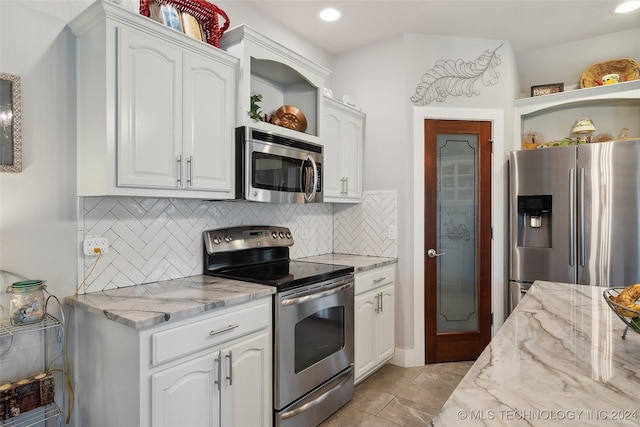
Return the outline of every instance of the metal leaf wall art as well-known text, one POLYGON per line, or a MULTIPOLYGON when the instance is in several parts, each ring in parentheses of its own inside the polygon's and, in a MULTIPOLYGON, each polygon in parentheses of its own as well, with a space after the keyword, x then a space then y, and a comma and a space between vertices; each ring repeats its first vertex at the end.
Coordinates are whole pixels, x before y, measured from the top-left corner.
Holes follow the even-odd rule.
POLYGON ((433 68, 426 71, 422 78, 422 82, 416 87, 415 95, 411 97, 411 101, 417 106, 424 106, 434 101, 444 102, 449 95, 456 96, 464 95, 468 97, 479 95, 480 91, 474 86, 479 80, 484 86, 496 85, 500 75, 495 68, 502 62, 496 52, 502 45, 494 49, 486 51, 474 61, 465 62, 461 59, 453 60, 438 60, 433 68))

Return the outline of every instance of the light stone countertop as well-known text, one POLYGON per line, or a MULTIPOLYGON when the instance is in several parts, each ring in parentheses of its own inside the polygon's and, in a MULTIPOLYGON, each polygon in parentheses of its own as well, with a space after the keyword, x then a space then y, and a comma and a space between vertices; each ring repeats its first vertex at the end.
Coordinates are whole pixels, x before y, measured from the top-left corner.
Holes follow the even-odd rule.
POLYGON ((275 293, 275 287, 203 275, 125 287, 80 295, 76 299, 66 298, 68 304, 134 328, 142 328, 171 320, 180 319, 218 308, 230 306, 269 296, 275 293))
POLYGON ((538 281, 531 288, 454 391, 432 423, 435 427, 450 426, 460 427, 485 426, 547 426, 556 425, 587 426, 621 426, 640 425, 640 334, 629 331, 625 341, 621 338, 625 325, 606 304, 601 293, 605 288, 538 281))
POLYGON ((392 258, 356 255, 332 253, 301 258, 295 260, 321 263, 353 266, 356 273, 365 271, 380 267, 385 265, 397 263, 397 258, 392 258))
MULTIPOLYGON (((66 298, 69 304, 134 328, 142 328, 175 319, 180 319, 206 311, 237 304, 272 295, 277 290, 270 286, 203 275, 150 283, 79 295, 76 299, 66 298)), ((356 273, 398 262, 396 258, 373 257, 343 254, 328 254, 297 259, 303 261, 353 266, 356 273)))

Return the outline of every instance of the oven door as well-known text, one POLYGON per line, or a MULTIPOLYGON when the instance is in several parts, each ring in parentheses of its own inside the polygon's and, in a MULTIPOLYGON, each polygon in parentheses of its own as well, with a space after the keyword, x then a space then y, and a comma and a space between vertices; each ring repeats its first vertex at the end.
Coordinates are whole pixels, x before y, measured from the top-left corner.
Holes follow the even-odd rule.
POLYGON ((277 144, 249 140, 247 144, 245 155, 245 167, 246 173, 244 186, 245 190, 244 199, 255 201, 278 203, 303 203, 322 202, 322 154, 301 149, 277 144))
POLYGON ((353 274, 349 276, 276 294, 274 312, 275 319, 274 348, 274 405, 276 410, 280 410, 328 381, 352 365, 354 358, 354 289, 353 274))

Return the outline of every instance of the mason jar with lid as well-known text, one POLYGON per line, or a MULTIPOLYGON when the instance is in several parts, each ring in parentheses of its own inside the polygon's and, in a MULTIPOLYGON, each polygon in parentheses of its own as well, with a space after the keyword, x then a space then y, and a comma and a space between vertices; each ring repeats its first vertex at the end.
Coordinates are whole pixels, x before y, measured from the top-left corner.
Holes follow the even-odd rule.
POLYGON ((39 322, 44 319, 44 290, 46 286, 42 280, 27 280, 16 282, 7 287, 7 292, 12 294, 10 301, 9 317, 12 325, 21 325, 39 322))

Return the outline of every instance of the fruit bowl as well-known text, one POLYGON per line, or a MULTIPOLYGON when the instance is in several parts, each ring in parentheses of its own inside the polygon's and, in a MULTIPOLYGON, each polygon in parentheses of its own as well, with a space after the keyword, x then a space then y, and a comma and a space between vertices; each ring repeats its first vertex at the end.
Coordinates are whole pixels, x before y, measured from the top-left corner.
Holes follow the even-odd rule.
POLYGON ((603 291, 603 296, 608 305, 614 312, 626 325, 622 338, 626 340, 626 335, 629 329, 633 330, 637 333, 640 333, 640 311, 634 310, 620 304, 612 300, 612 297, 616 297, 626 288, 622 287, 616 287, 612 288, 608 288, 603 291))

